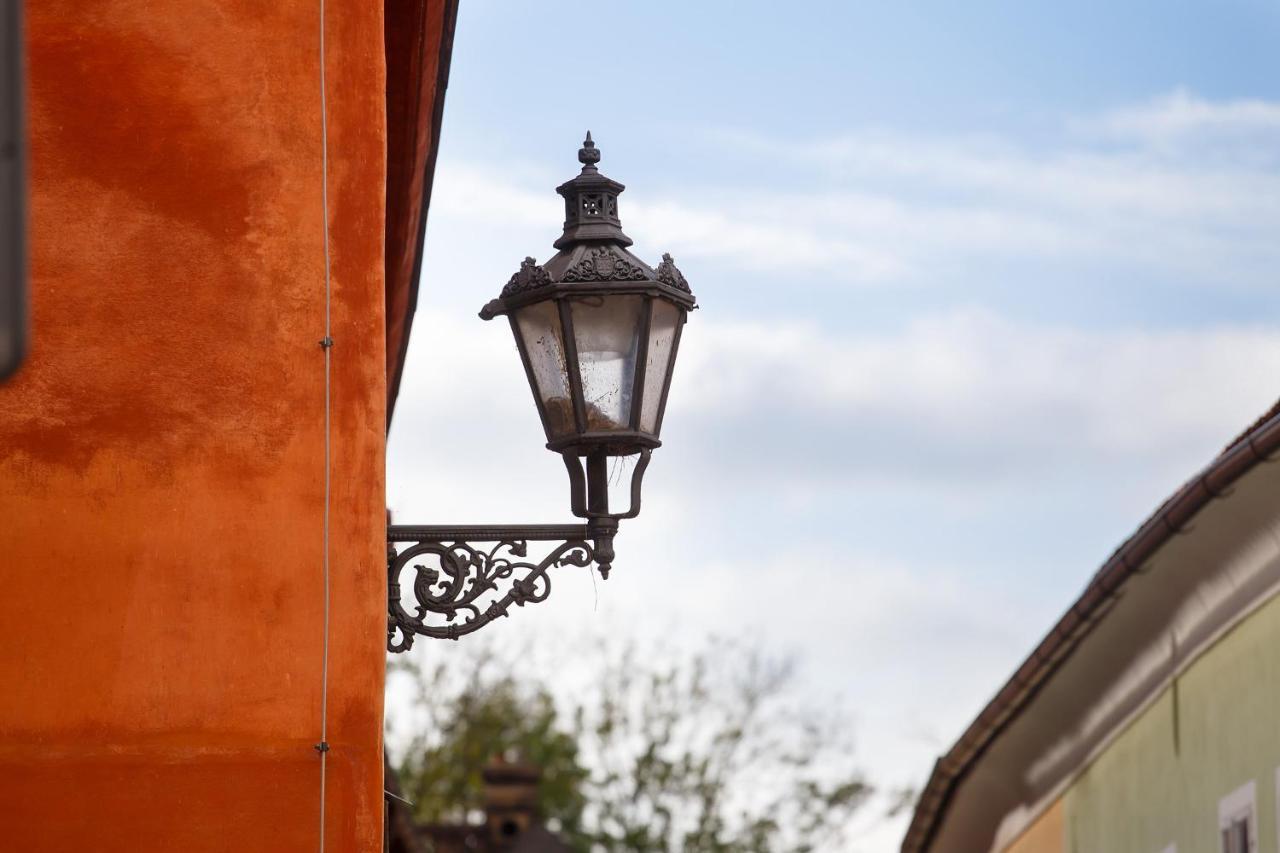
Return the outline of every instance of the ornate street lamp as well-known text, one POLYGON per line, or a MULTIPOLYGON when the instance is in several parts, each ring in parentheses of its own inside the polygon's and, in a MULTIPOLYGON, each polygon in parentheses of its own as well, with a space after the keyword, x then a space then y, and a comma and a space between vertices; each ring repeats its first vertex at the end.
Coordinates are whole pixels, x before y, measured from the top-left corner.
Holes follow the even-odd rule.
POLYGON ((627 251, 633 241, 622 232, 617 198, 626 187, 598 173, 600 154, 588 133, 579 155, 581 173, 556 189, 565 202, 564 232, 553 244, 559 251, 543 265, 528 257, 500 293, 479 312, 483 320, 507 315, 551 450, 561 454, 569 474, 572 513, 586 522, 578 525, 464 526, 390 526, 388 648, 395 653, 411 647, 415 635, 456 639, 507 613, 511 606, 544 601, 550 591, 549 568, 558 565, 596 566, 607 579, 614 556, 613 541, 619 521, 639 514, 642 480, 653 449, 657 447, 681 331, 688 312, 697 307, 690 288, 668 253, 652 268, 627 251), (612 512, 608 500, 609 457, 635 456, 627 511, 612 512), (414 570, 415 615, 409 614, 401 600, 400 575, 411 565, 414 570), (540 562, 526 562, 528 541, 559 542, 540 562), (481 606, 487 592, 494 595, 508 581, 508 591, 481 606), (397 543, 412 543, 401 551, 397 543))

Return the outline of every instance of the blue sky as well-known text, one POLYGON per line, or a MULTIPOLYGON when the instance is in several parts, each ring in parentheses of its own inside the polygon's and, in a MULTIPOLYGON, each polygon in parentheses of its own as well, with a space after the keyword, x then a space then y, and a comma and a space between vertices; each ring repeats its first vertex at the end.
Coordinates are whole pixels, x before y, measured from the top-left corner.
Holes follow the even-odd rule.
MULTIPOLYGON (((1157 505, 1280 394, 1280 6, 1260 2, 886 3, 506 3, 465 0, 459 18, 417 323, 392 435, 389 496, 403 521, 563 520, 568 514, 563 469, 547 452, 507 328, 474 317, 528 253, 546 260, 561 219, 554 186, 576 173, 575 151, 588 126, 603 152, 602 172, 627 184, 620 214, 642 257, 672 251, 704 305, 687 328, 661 448, 647 478, 645 512, 620 535, 618 570, 606 585, 566 577, 548 602, 494 629, 531 637, 569 622, 697 634, 707 628, 750 635, 803 655, 814 701, 835 695, 855 708, 866 766, 884 784, 917 783, 1113 550, 1157 505)), ((861 850, 894 850, 901 823, 868 829, 861 850)))

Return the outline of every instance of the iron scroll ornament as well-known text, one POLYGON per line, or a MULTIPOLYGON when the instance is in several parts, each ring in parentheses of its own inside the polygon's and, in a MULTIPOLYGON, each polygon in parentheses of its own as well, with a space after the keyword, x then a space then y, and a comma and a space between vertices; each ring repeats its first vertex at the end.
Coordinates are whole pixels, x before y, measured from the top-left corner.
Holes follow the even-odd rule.
POLYGON ((587 567, 596 562, 605 578, 613 557, 612 539, 617 525, 595 521, 589 525, 562 525, 486 527, 389 526, 388 533, 388 602, 387 651, 397 653, 410 650, 416 636, 456 640, 509 613, 510 607, 539 603, 549 596, 551 587, 550 568, 565 566, 587 567), (558 543, 546 556, 536 561, 527 560, 529 541, 550 541, 558 543), (413 568, 411 584, 414 614, 404 608, 402 580, 408 568, 413 568), (408 547, 397 551, 397 544, 410 543, 408 547), (505 585, 506 593, 492 597, 505 585), (485 548, 475 543, 495 543, 485 548))
POLYGON ((542 602, 550 595, 550 569, 565 566, 590 567, 594 562, 603 578, 608 579, 615 556, 614 541, 620 521, 639 515, 642 479, 652 454, 643 447, 631 475, 630 505, 625 512, 609 512, 606 455, 596 451, 581 461, 570 454, 562 454, 570 479, 570 505, 575 516, 587 520, 582 524, 437 526, 427 525, 387 526, 388 603, 387 648, 392 654, 410 650, 416 636, 457 640, 508 614, 511 607, 542 602), (539 560, 528 560, 530 542, 555 543, 550 552, 539 560), (404 600, 407 593, 412 593, 411 613, 404 600))

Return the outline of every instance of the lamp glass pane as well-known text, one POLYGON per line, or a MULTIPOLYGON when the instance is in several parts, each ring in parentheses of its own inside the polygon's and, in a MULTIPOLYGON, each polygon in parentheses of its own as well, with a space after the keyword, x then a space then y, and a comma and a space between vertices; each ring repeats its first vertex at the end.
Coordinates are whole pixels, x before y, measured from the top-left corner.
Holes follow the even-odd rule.
POLYGON ((528 305, 515 312, 516 322, 519 329, 537 390, 538 402, 545 415, 549 440, 574 432, 573 404, 570 395, 562 333, 557 305, 553 299, 528 305))
POLYGON ((641 296, 628 294, 585 297, 572 301, 573 325, 586 412, 588 431, 629 430, 643 302, 641 296))
POLYGON ((656 435, 663 393, 675 342, 681 312, 675 305, 662 299, 654 299, 645 371, 640 424, 641 431, 656 435))

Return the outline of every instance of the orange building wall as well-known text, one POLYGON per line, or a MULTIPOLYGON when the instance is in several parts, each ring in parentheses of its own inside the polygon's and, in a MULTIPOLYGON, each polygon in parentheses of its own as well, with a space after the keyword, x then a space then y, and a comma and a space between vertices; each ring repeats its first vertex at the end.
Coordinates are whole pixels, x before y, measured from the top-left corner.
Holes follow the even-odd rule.
MULTIPOLYGON (((32 209, 33 339, 28 364, 0 393, 0 851, 306 851, 318 849, 322 615, 324 299, 316 0, 37 0, 28 9, 32 209)), ((381 727, 385 632, 383 223, 385 155, 381 0, 329 2, 328 25, 333 277, 332 580, 327 851, 379 851, 382 795, 381 727)))
POLYGON ((1008 847, 1006 853, 1063 853, 1065 841, 1065 830, 1063 802, 1060 798, 1055 802, 1008 847))

